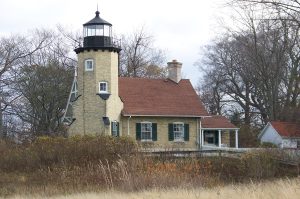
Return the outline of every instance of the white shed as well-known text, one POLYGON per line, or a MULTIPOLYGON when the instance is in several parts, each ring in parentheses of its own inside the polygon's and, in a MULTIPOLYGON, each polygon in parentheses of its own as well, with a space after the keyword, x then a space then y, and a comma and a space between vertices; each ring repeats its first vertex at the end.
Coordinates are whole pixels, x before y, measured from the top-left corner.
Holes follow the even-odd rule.
POLYGON ((274 122, 269 122, 258 136, 258 139, 259 137, 261 143, 272 143, 276 145, 281 148, 300 148, 300 124, 290 122, 272 121, 274 122))

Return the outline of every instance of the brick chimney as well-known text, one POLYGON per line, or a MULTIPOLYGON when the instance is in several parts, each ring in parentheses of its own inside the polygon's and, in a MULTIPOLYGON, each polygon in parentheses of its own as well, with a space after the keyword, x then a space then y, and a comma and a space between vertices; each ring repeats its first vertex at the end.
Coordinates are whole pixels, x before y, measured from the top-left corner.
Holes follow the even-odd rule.
POLYGON ((167 64, 168 64, 167 70, 168 68, 168 78, 173 81, 177 83, 181 80, 181 73, 182 63, 181 63, 174 59, 172 62, 168 62, 167 64))

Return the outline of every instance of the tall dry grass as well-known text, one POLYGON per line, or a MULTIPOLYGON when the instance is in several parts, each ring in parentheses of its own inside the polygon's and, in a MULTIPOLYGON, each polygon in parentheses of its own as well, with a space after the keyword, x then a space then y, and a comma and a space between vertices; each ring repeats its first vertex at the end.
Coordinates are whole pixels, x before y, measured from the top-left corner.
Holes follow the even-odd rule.
POLYGON ((84 136, 85 137, 59 138, 39 138, 35 142, 21 145, 17 145, 12 143, 0 142, 0 196, 40 194, 49 196, 54 195, 74 194, 80 192, 91 192, 116 190, 126 192, 131 192, 154 189, 165 190, 179 188, 177 189, 210 188, 225 185, 229 183, 236 183, 247 182, 250 180, 257 181, 289 176, 297 176, 297 173, 293 172, 295 169, 280 166, 274 159, 273 155, 269 151, 245 154, 240 158, 209 157, 205 158, 146 157, 137 152, 136 143, 132 140, 128 138, 116 138, 101 136, 96 137, 84 136))
POLYGON ((238 185, 229 185, 222 187, 218 186, 218 187, 208 189, 203 188, 185 189, 156 189, 137 192, 123 192, 113 191, 94 193, 93 192, 56 196, 49 197, 41 195, 37 195, 17 196, 9 197, 9 199, 35 199, 39 198, 52 199, 96 199, 100 198, 107 199, 138 199, 142 198, 169 199, 214 199, 259 199, 299 199, 300 195, 300 178, 290 180, 288 179, 262 183, 253 183, 238 185))

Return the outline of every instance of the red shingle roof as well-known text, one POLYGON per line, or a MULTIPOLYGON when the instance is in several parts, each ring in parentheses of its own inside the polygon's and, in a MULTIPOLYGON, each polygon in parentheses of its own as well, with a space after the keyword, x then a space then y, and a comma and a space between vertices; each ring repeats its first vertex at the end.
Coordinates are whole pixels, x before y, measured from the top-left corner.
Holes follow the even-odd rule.
POLYGON ((288 137, 300 137, 300 124, 290 122, 272 121, 271 124, 276 131, 281 135, 279 136, 288 137))
POLYGON ((201 124, 203 128, 224 128, 233 129, 238 128, 230 122, 226 117, 222 116, 211 116, 213 117, 208 117, 204 118, 201 120, 201 124))
POLYGON ((207 116, 208 114, 198 96, 192 86, 189 80, 182 79, 178 84, 170 80, 162 79, 153 79, 135 78, 131 78, 119 77, 119 95, 124 104, 124 107, 122 113, 124 115, 136 115, 159 116, 180 116, 184 117, 203 116, 207 116))

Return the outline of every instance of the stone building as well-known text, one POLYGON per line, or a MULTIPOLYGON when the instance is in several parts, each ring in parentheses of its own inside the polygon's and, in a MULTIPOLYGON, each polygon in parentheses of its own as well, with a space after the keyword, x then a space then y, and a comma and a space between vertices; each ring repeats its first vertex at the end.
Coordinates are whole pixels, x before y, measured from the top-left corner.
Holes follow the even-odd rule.
POLYGON ((83 25, 84 38, 83 45, 75 49, 78 57, 78 66, 76 69, 73 84, 64 118, 64 122, 69 126, 69 135, 74 135, 78 134, 82 135, 91 134, 121 136, 128 136, 132 137, 142 144, 160 149, 175 148, 196 150, 203 147, 238 147, 238 129, 228 121, 225 117, 213 116, 209 115, 205 109, 199 97, 188 79, 181 79, 181 72, 182 64, 176 60, 168 62, 168 78, 164 79, 154 79, 119 77, 118 74, 120 43, 112 37, 112 24, 100 18, 100 14, 97 10, 95 18, 91 20, 83 25), (229 141, 230 133, 234 133, 236 142, 231 145, 229 141))

